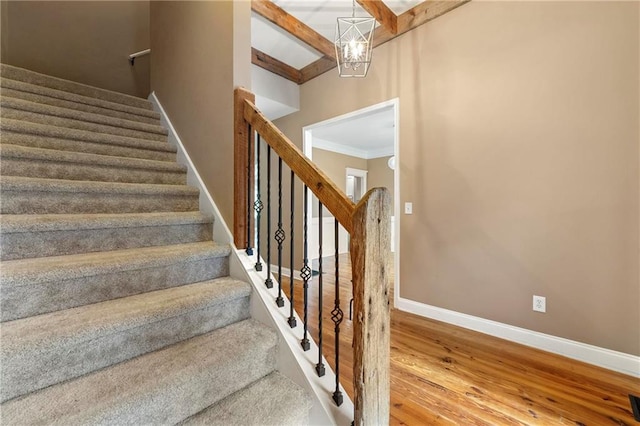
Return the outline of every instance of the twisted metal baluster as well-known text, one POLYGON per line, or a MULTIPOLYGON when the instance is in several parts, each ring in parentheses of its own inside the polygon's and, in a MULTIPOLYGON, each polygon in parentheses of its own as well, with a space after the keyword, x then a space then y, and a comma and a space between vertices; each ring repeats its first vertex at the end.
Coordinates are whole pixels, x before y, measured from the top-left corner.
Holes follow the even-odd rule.
POLYGON ((256 132, 256 152, 257 174, 256 181, 257 185, 256 194, 256 200, 254 203, 254 208, 256 212, 256 242, 257 254, 255 266, 255 270, 259 272, 262 271, 262 265, 260 255, 261 237, 260 232, 261 212, 264 206, 261 200, 260 173, 260 134, 256 132))
POLYGON ((310 350, 310 343, 308 337, 308 283, 312 275, 312 271, 308 263, 308 228, 307 224, 308 216, 308 188, 305 184, 303 194, 304 198, 303 231, 303 267, 301 270, 301 278, 303 279, 304 317, 303 321, 304 325, 303 338, 301 342, 301 345, 304 351, 310 350))
POLYGON ((291 174, 290 191, 291 189, 290 216, 290 315, 287 321, 291 328, 296 327, 297 323, 294 314, 294 216, 294 207, 295 209, 294 198, 295 176, 292 169, 291 174))
POLYGON ((332 320, 335 326, 335 390, 333 394, 333 399, 339 407, 343 402, 343 395, 339 388, 339 344, 340 324, 343 319, 343 312, 340 307, 339 286, 339 224, 337 219, 335 219, 334 227, 335 233, 335 295, 334 308, 332 311, 332 320))
POLYGON ((252 161, 251 163, 252 155, 252 142, 251 144, 252 136, 252 128, 250 123, 247 123, 248 130, 247 133, 247 145, 248 149, 247 156, 247 200, 247 211, 246 234, 246 249, 245 251, 247 255, 252 256, 253 254, 253 250, 251 246, 251 177, 252 161))
POLYGON ((273 287, 273 282, 271 276, 271 148, 267 143, 267 277, 265 281, 265 285, 268 289, 273 287))
POLYGON ((318 349, 319 347, 318 362, 316 365, 316 371, 319 377, 325 376, 325 367, 323 361, 323 267, 322 250, 323 228, 322 202, 318 201, 319 213, 319 244, 318 257, 319 261, 318 268, 319 275, 318 276, 318 301, 319 321, 318 326, 319 334, 318 349))
POLYGON ((275 239, 278 244, 278 295, 276 299, 276 303, 278 307, 284 307, 284 300, 282 296, 282 244, 285 239, 285 234, 282 225, 282 158, 278 158, 278 227, 275 234, 275 239))

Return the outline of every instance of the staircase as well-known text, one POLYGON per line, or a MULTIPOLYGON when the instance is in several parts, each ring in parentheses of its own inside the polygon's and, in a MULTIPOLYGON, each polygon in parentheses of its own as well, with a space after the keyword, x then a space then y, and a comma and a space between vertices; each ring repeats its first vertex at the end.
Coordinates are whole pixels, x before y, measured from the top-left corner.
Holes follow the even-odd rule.
POLYGON ((275 370, 277 335, 249 316, 250 285, 229 277, 229 247, 212 242, 212 221, 198 212, 198 190, 186 185, 186 169, 175 162, 176 151, 167 141, 167 133, 148 101, 51 77, 7 65, 1 65, 0 234, 1 390, 0 422, 4 425, 57 424, 146 424, 295 425, 308 423, 310 401, 298 386, 275 370))

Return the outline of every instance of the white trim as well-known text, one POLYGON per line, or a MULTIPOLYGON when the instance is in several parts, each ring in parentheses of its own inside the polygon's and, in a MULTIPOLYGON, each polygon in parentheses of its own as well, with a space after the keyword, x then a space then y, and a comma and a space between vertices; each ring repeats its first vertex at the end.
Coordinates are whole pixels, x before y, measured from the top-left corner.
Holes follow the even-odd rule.
POLYGON ((368 160, 388 156, 394 155, 394 149, 386 147, 372 150, 365 150, 342 144, 325 140, 320 138, 314 138, 313 146, 316 148, 364 159, 368 160))
POLYGON ((396 297, 396 307, 401 310, 432 319, 444 322, 539 349, 636 377, 640 377, 640 357, 538 332, 441 308, 425 304, 400 297, 396 297))

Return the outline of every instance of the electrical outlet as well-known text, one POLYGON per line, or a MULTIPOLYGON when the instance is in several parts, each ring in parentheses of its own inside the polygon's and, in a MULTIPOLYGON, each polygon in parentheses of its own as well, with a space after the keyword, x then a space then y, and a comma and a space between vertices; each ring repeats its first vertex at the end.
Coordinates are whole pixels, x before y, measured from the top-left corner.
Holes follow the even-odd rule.
POLYGON ((546 298, 542 296, 533 295, 533 311, 545 313, 546 311, 546 298))

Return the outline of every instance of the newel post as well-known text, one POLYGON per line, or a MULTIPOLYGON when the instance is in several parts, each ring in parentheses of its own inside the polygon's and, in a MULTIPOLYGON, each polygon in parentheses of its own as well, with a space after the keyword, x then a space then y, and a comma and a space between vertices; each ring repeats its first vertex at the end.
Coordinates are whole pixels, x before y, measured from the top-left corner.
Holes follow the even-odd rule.
POLYGON ((386 188, 374 188, 367 193, 356 207, 352 220, 351 251, 354 304, 353 337, 354 365, 354 385, 355 425, 387 425, 389 421, 390 399, 390 312, 389 289, 390 235, 390 195, 386 188))
POLYGON ((251 194, 247 192, 253 178, 253 169, 248 167, 250 163, 249 144, 249 136, 253 139, 253 135, 249 135, 247 124, 244 117, 244 111, 245 99, 255 103, 255 95, 246 89, 239 87, 234 90, 234 215, 233 232, 234 242, 237 248, 246 248, 247 234, 247 228, 251 225, 247 215, 251 194))

